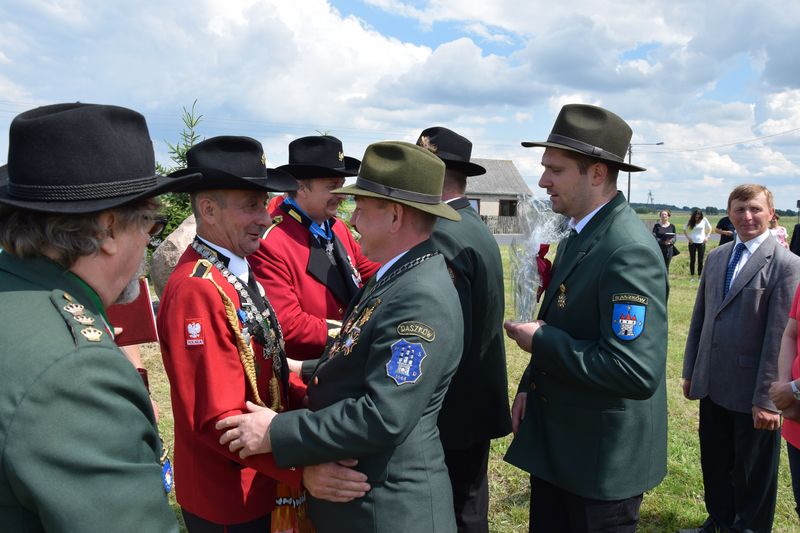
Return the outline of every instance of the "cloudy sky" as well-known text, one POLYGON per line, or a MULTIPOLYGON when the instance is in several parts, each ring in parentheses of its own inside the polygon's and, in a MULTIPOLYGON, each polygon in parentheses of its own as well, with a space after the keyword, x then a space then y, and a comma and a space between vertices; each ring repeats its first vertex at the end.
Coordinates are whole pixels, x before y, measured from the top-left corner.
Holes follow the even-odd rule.
MULTIPOLYGON (((289 140, 322 130, 343 139, 346 153, 359 158, 368 143, 389 139, 414 141, 422 128, 442 124, 472 139, 476 157, 511 159, 538 195, 541 149, 522 148, 519 141, 545 139, 562 104, 576 102, 601 105, 624 117, 634 127, 633 163, 649 168, 647 173, 633 175, 631 198, 643 203, 651 192, 656 203, 724 207, 728 191, 738 183, 756 181, 775 191, 777 208, 793 208, 800 197, 800 32, 800 3, 795 0, 656 0, 569 0, 561 3, 538 0, 182 0, 3 0, 0 4, 0 142, 0 162, 6 161, 8 124, 17 113, 42 104, 72 101, 118 104, 136 109, 147 117, 159 162, 169 163, 165 141, 177 142, 182 108, 197 100, 201 135, 250 135, 263 142, 270 164, 285 164, 289 140)), ((625 191, 628 176, 623 175, 618 186, 625 191)))

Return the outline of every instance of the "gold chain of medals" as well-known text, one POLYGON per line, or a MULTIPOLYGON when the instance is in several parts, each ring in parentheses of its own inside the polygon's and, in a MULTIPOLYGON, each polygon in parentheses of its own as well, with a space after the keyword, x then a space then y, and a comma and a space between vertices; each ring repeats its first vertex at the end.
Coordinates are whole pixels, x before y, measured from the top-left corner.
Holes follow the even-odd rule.
POLYGON ((376 308, 381 304, 379 297, 373 300, 372 305, 361 308, 372 298, 372 294, 395 279, 439 253, 433 252, 424 255, 405 264, 390 274, 383 277, 372 286, 367 286, 365 293, 353 309, 348 318, 340 330, 328 352, 328 358, 331 359, 342 353, 346 356, 350 354, 358 341, 362 327, 368 322, 376 308))
POLYGON ((243 323, 242 334, 246 343, 250 344, 251 336, 264 346, 263 359, 273 359, 273 369, 276 376, 280 375, 281 363, 280 352, 284 350, 284 341, 281 329, 273 309, 266 296, 262 295, 265 306, 264 312, 259 311, 248 291, 239 278, 232 274, 214 251, 201 242, 194 240, 191 245, 196 252, 212 264, 235 289, 239 294, 244 317, 239 316, 243 323))
POLYGON ((429 259, 440 254, 437 250, 436 252, 428 253, 413 260, 407 263, 388 275, 385 275, 372 286, 370 292, 362 297, 356 307, 351 314, 351 316, 357 316, 359 310, 358 308, 360 304, 368 301, 372 294, 398 277, 429 259))

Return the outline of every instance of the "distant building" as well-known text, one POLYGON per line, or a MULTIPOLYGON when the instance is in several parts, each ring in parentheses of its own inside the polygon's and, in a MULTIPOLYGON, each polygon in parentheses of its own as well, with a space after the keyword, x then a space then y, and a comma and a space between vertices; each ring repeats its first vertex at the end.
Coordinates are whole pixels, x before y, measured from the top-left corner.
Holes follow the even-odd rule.
POLYGON ((519 195, 531 195, 532 192, 511 160, 486 159, 472 158, 471 161, 484 167, 487 171, 485 175, 468 178, 466 196, 493 233, 516 233, 520 232, 517 220, 517 204, 519 195))

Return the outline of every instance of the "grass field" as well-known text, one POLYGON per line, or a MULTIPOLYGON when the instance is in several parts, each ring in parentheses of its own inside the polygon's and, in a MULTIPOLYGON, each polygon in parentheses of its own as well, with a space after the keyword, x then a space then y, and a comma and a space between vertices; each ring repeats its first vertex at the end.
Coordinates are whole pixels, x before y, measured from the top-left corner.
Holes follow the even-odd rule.
MULTIPOLYGON (((697 433, 697 403, 683 399, 679 384, 684 347, 697 285, 689 282, 688 255, 684 245, 682 254, 673 259, 670 271, 669 334, 667 377, 669 408, 669 442, 668 475, 658 487, 646 494, 642 505, 639 531, 656 533, 673 532, 681 528, 697 526, 705 519, 697 433)), ((510 442, 510 436, 493 442, 490 460, 490 530, 497 533, 515 533, 527 531, 529 486, 527 474, 503 462, 502 457, 510 442)), ((159 404, 161 413, 160 426, 165 442, 172 442, 172 422, 169 399, 169 386, 162 368, 157 345, 146 345, 143 351, 143 360, 149 371, 152 391, 159 404)), ((785 454, 782 450, 778 502, 774 531, 779 532, 800 531, 800 524, 794 511, 794 506, 785 454)), ((507 342, 509 385, 509 400, 513 397, 517 384, 530 356, 511 343, 507 342)), ((510 284, 506 283, 507 316, 513 316, 509 291, 510 284)), ((716 246, 714 241, 709 243, 710 247, 716 246)), ((506 265, 506 281, 509 273, 506 265)))

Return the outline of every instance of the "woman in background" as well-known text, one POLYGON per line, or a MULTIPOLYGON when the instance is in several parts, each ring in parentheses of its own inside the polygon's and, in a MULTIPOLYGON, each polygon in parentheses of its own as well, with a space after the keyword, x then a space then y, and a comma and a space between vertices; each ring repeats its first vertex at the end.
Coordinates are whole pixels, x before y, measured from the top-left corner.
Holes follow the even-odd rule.
POLYGON ((684 228, 684 232, 689 242, 688 246, 689 250, 691 282, 695 281, 695 265, 697 262, 697 276, 700 277, 702 273, 706 242, 712 231, 712 226, 704 216, 700 209, 694 209, 687 224, 684 228))
POLYGON ((779 225, 779 215, 776 213, 772 219, 770 220, 769 227, 770 232, 776 239, 784 248, 789 249, 788 238, 788 233, 786 228, 779 225))
POLYGON ((800 287, 797 288, 787 324, 782 337, 779 353, 777 382, 772 383, 769 392, 770 398, 778 409, 784 411, 782 434, 787 443, 787 449, 795 503, 795 509, 800 517, 800 422, 797 417, 800 392, 796 393, 800 384, 800 359, 798 355, 800 351, 800 342, 798 342, 798 319, 800 319, 800 287))
POLYGON ((652 231, 659 244, 667 270, 669 270, 669 266, 673 255, 673 248, 676 236, 676 227, 669 221, 671 213, 668 209, 664 209, 659 214, 660 220, 654 226, 652 231))

